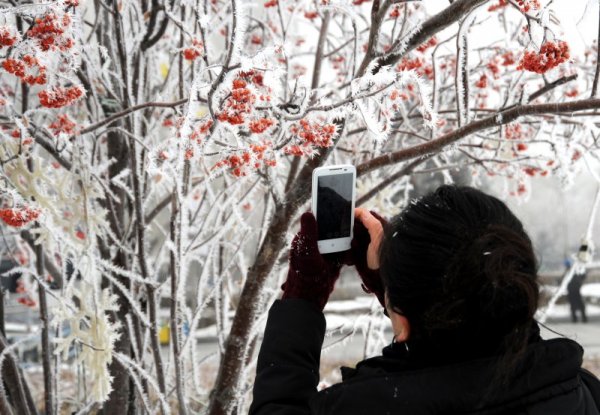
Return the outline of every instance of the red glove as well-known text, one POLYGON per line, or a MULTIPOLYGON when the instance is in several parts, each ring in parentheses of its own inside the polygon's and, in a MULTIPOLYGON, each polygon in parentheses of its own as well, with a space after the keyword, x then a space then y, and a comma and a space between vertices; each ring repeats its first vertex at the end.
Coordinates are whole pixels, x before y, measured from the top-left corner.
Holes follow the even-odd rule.
POLYGON ((286 282, 281 287, 284 291, 282 299, 293 298, 299 298, 307 300, 313 303, 322 311, 327 301, 339 276, 344 253, 320 254, 318 247, 318 231, 316 219, 311 212, 305 212, 301 217, 301 227, 299 232, 293 239, 289 256, 289 268, 286 282))
MULTIPOLYGON (((369 268, 367 258, 367 252, 371 242, 371 238, 368 230, 360 219, 356 218, 354 226, 354 236, 351 244, 350 259, 348 265, 354 264, 362 281, 362 287, 365 292, 375 294, 381 305, 385 308, 385 290, 379 273, 379 269, 373 269, 369 268)), ((369 212, 380 222, 383 227, 387 226, 387 221, 375 212, 371 211, 369 212)))

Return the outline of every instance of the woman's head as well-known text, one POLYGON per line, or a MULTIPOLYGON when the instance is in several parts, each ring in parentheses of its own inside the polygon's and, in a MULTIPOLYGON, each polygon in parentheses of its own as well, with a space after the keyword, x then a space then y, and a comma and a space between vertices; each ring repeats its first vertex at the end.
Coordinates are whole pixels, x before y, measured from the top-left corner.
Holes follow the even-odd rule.
POLYGON ((539 296, 536 273, 537 266, 532 244, 521 223, 502 201, 470 187, 443 186, 432 193, 412 203, 386 227, 380 251, 380 272, 385 286, 390 308, 405 316, 410 321, 411 341, 423 346, 451 350, 453 354, 458 349, 468 355, 493 353, 520 348, 527 342, 539 296))

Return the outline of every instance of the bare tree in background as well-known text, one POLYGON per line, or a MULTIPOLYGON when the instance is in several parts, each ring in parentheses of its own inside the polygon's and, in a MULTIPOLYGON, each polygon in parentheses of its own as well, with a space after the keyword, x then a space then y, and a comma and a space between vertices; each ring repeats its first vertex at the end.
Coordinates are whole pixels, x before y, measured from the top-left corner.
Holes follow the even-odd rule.
POLYGON ((253 360, 268 305, 278 296, 293 223, 309 199, 312 169, 326 163, 353 163, 359 172, 359 204, 376 204, 380 210, 395 211, 410 191, 410 175, 439 175, 451 181, 450 170, 467 168, 476 184, 486 175, 504 176, 509 196, 527 197, 532 176, 558 175, 568 181, 585 161, 598 162, 598 39, 589 38, 584 54, 575 55, 564 38, 550 0, 456 0, 452 2, 387 0, 251 1, 63 0, 50 3, 0 0, 0 215, 5 253, 20 264, 8 273, 22 273, 17 301, 39 313, 39 330, 9 345, 0 312, 0 410, 6 414, 63 413, 191 413, 226 414, 246 412, 254 371, 253 360), (42 345, 43 383, 37 389, 20 367, 16 351, 32 338, 42 345), (220 353, 202 356, 197 345, 202 321, 212 315, 220 353), (171 347, 161 349, 158 334, 161 315, 169 316, 171 347))

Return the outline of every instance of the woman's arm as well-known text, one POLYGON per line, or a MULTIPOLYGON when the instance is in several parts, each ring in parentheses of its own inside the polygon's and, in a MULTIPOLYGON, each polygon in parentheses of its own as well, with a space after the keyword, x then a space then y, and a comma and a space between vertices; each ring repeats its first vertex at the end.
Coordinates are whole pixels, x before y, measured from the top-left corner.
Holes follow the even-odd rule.
POLYGON ((319 370, 320 354, 326 327, 324 315, 313 303, 303 299, 276 300, 270 310, 257 363, 257 372, 253 392, 253 401, 249 411, 250 415, 303 415, 310 414, 309 401, 316 393, 319 380, 319 370))

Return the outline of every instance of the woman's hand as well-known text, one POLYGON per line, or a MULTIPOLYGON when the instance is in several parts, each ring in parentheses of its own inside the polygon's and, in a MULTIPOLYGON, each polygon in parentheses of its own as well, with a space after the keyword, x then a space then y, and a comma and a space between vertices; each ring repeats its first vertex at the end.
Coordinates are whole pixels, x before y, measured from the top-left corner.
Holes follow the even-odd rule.
POLYGON ((343 253, 321 255, 318 249, 318 231, 316 219, 311 212, 305 212, 300 218, 301 226, 300 231, 293 239, 289 256, 289 269, 286 281, 281 287, 284 291, 282 299, 293 298, 300 298, 310 301, 318 306, 320 310, 324 308, 339 276, 342 263, 343 253))
POLYGON ((374 212, 370 212, 365 209, 357 208, 355 212, 354 237, 351 243, 351 249, 349 265, 354 264, 361 278, 363 290, 368 293, 374 293, 385 310, 385 291, 379 273, 379 248, 383 234, 383 226, 388 222, 374 212))
MULTIPOLYGON (((383 226, 387 221, 374 212, 369 212, 368 210, 361 208, 355 208, 355 217, 362 226, 367 230, 369 239, 368 246, 366 253, 367 264, 369 269, 374 270, 379 270, 379 255, 378 257, 380 243, 383 236, 383 226)), ((362 246, 366 239, 363 231, 361 228, 360 230, 363 241, 362 246)))

